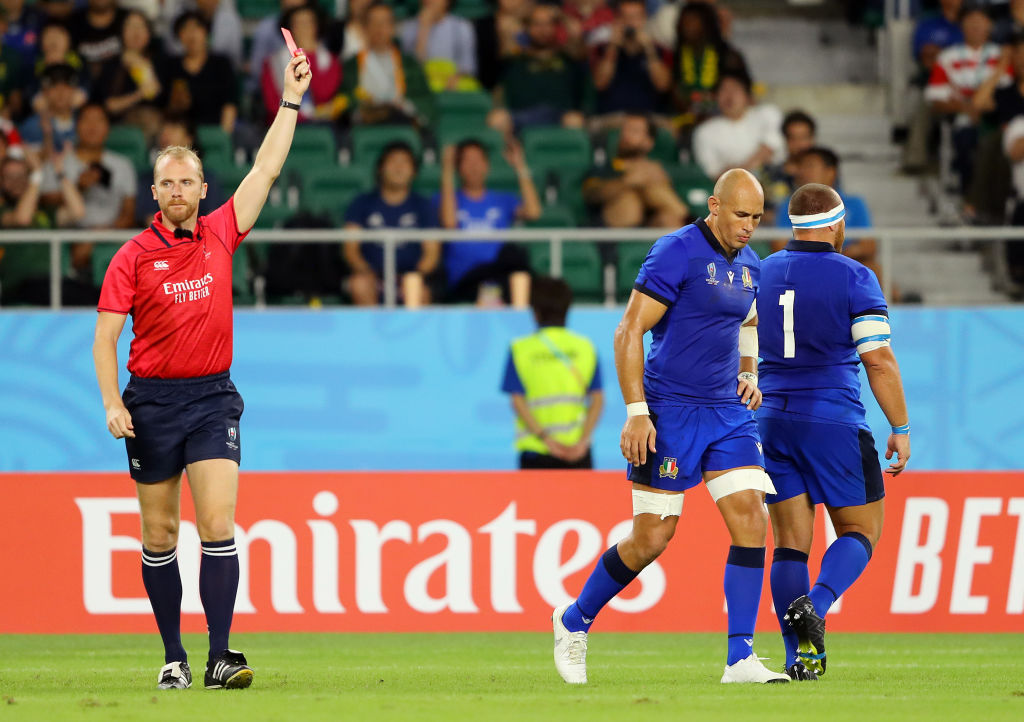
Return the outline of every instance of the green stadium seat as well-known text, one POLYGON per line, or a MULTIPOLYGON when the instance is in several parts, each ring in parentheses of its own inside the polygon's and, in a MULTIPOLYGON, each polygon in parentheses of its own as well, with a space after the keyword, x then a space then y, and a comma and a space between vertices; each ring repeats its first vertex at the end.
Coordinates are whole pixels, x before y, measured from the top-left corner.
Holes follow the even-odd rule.
POLYGON ((406 125, 383 125, 379 126, 361 126, 353 128, 351 132, 351 144, 353 161, 366 164, 376 164, 379 156, 384 147, 390 143, 398 141, 403 141, 409 144, 419 156, 422 149, 422 142, 419 135, 415 129, 406 125))
POLYGON ((335 188, 323 189, 317 188, 303 195, 302 204, 303 209, 313 213, 327 215, 335 225, 341 227, 347 207, 356 196, 364 190, 352 187, 341 189, 335 188))
POLYGON ((92 278, 93 284, 97 287, 101 287, 103 282, 106 271, 113 257, 123 244, 119 243, 98 243, 94 245, 92 255, 92 278))
POLYGON ((592 147, 588 136, 584 130, 556 127, 538 127, 525 130, 522 136, 524 151, 530 166, 536 174, 551 170, 575 170, 586 169, 593 166, 592 147))
MULTIPOLYGON (((578 224, 585 222, 588 214, 582 191, 583 181, 587 174, 587 169, 567 169, 555 174, 559 204, 571 210, 578 224)), ((543 178, 537 179, 535 175, 535 182, 542 184, 547 181, 543 178)))
MULTIPOLYGON (((650 154, 651 158, 660 161, 668 168, 677 166, 679 162, 679 156, 675 139, 667 129, 658 126, 656 133, 655 144, 650 154)), ((606 140, 606 148, 609 158, 614 157, 618 146, 620 131, 616 129, 610 132, 606 140)))
POLYGON ((642 242, 621 242, 616 245, 617 260, 616 271, 616 296, 619 301, 625 301, 629 296, 634 286, 637 274, 651 247, 652 243, 642 242))
MULTIPOLYGON (((562 246, 562 277, 573 290, 576 301, 600 302, 604 298, 602 264, 597 244, 586 242, 564 242, 562 246)), ((527 245, 531 268, 537 273, 545 275, 550 274, 550 244, 535 242, 527 245)))
POLYGON ((244 0, 241 2, 237 3, 239 15, 245 20, 261 20, 268 16, 280 14, 280 5, 279 0, 244 0))
POLYGON ((678 195, 692 208, 697 209, 697 214, 705 206, 708 198, 713 192, 714 182, 705 176, 700 167, 695 164, 685 164, 669 167, 668 170, 674 187, 678 195))
POLYGON ((282 228, 287 221, 295 214, 294 210, 284 205, 277 205, 265 204, 258 217, 254 226, 255 229, 267 229, 282 228))
POLYGON ((575 216, 571 209, 558 204, 543 206, 541 215, 538 219, 526 222, 526 227, 543 228, 571 228, 576 227, 576 221, 575 216))
POLYGON ((423 165, 419 169, 413 183, 414 190, 431 198, 440 191, 441 175, 441 168, 437 165, 423 165))
POLYGON ((467 118, 476 120, 483 124, 492 107, 492 99, 488 93, 481 91, 467 91, 463 92, 445 91, 435 95, 435 102, 439 116, 442 120, 442 127, 446 126, 446 121, 467 118))
POLYGON ((119 153, 127 157, 138 172, 149 172, 149 161, 147 145, 142 130, 137 127, 128 125, 116 125, 111 127, 106 143, 106 148, 111 151, 119 153))
POLYGON ((331 193, 345 194, 351 191, 359 192, 367 190, 373 187, 373 173, 371 167, 364 165, 353 165, 345 167, 337 166, 313 170, 303 174, 301 179, 300 194, 300 202, 304 207, 306 197, 318 194, 325 197, 331 193))
POLYGON ((328 128, 320 126, 300 125, 296 127, 292 145, 285 166, 285 171, 292 175, 302 175, 313 169, 337 166, 337 145, 333 132, 328 128))
POLYGON ((232 283, 234 304, 243 305, 253 305, 254 297, 252 290, 250 267, 249 248, 243 244, 234 254, 232 258, 232 283))
POLYGON ((234 150, 232 141, 229 135, 218 125, 202 125, 197 128, 196 135, 197 144, 202 151, 201 155, 204 165, 212 163, 222 166, 234 163, 234 150))
POLYGON ((470 20, 476 20, 486 16, 494 12, 492 4, 489 0, 455 0, 452 6, 452 13, 470 20))

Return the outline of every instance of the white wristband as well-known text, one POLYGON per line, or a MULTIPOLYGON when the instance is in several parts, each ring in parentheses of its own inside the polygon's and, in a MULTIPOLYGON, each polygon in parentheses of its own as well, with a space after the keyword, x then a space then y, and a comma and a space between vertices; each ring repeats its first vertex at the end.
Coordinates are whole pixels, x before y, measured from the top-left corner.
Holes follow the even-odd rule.
POLYGON ((628 403, 626 406, 627 417, 640 416, 649 416, 649 410, 647 402, 635 402, 633 403, 628 403))

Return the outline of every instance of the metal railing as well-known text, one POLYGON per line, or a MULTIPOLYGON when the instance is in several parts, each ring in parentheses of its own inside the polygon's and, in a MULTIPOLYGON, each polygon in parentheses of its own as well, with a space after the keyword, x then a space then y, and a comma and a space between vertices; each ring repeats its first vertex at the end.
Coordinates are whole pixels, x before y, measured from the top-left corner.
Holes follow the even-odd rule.
MULTIPOLYGON (((493 242, 550 243, 550 274, 557 277, 562 276, 564 243, 645 241, 652 244, 660 235, 677 230, 584 228, 517 229, 460 231, 441 229, 389 229, 367 230, 301 229, 270 229, 252 231, 247 238, 246 243, 341 243, 347 241, 380 242, 384 248, 384 306, 395 307, 397 303, 396 247, 400 243, 427 239, 448 242, 493 242)), ((876 228, 849 230, 847 238, 873 238, 878 242, 880 267, 884 270, 882 284, 887 299, 892 297, 893 246, 901 241, 922 240, 937 243, 947 242, 1024 240, 1024 227, 981 227, 919 228, 876 228)), ((61 291, 62 270, 61 249, 62 244, 81 242, 104 243, 124 243, 139 231, 32 230, 34 231, 0 231, 0 245, 29 243, 50 245, 50 308, 59 310, 62 306, 61 291)), ((754 242, 791 239, 789 229, 761 227, 755 233, 754 242)), ((606 280, 606 299, 614 299, 614 283, 610 290, 606 280)))

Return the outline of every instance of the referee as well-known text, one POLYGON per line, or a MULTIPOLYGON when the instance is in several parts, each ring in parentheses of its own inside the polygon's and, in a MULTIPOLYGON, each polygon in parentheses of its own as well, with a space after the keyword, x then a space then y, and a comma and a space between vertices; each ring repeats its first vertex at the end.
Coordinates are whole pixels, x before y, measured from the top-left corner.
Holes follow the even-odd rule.
POLYGON ((232 259, 235 251, 254 224, 285 161, 292 141, 301 101, 312 77, 305 55, 299 53, 286 68, 281 107, 258 152, 251 170, 225 205, 200 218, 197 209, 207 190, 200 160, 191 149, 178 146, 166 147, 155 160, 152 193, 160 208, 151 226, 121 247, 109 265, 101 291, 93 354, 109 430, 115 438, 125 438, 130 475, 136 483, 142 522, 142 577, 165 648, 165 663, 158 676, 159 689, 184 689, 191 686, 191 674, 180 636, 181 581, 176 557, 182 471, 187 469, 202 548, 199 588, 209 631, 210 648, 205 673, 205 688, 246 688, 254 676, 243 654, 227 648, 239 577, 239 564, 233 536, 241 440, 239 424, 244 405, 228 374, 232 358, 232 259), (127 366, 132 376, 122 396, 118 392, 117 342, 128 314, 133 315, 133 336, 127 366))

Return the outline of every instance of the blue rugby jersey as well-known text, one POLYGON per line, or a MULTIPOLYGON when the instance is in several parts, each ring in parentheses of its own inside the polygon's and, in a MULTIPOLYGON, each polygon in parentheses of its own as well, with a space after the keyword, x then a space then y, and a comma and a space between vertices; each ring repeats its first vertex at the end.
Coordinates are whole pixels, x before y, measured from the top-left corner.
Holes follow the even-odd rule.
POLYGON ((649 403, 712 405, 741 402, 736 393, 739 368, 739 330, 758 292, 760 259, 749 247, 743 248, 730 261, 703 219, 656 240, 636 278, 635 289, 668 306, 663 318, 651 329, 652 342, 645 366, 644 379, 645 396, 649 403))
POLYGON ((759 345, 761 358, 759 386, 764 396, 761 415, 785 414, 797 418, 853 424, 866 428, 865 410, 860 400, 859 359, 851 331, 851 320, 864 315, 887 316, 887 305, 875 274, 863 265, 835 251, 831 245, 821 242, 793 240, 785 248, 762 261, 759 301, 759 345))

